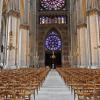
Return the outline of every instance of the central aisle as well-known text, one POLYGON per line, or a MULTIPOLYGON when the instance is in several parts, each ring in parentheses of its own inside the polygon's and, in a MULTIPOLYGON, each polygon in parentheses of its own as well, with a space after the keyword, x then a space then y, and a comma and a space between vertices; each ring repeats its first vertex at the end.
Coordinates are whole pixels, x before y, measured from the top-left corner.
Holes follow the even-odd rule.
MULTIPOLYGON (((51 70, 48 75, 45 81, 44 82, 44 83, 38 94, 37 96, 36 94, 36 99, 35 100, 74 100, 74 97, 71 93, 69 89, 64 83, 64 82, 61 78, 57 71, 55 70, 51 70)), ((33 100, 35 99, 31 99, 33 100)))

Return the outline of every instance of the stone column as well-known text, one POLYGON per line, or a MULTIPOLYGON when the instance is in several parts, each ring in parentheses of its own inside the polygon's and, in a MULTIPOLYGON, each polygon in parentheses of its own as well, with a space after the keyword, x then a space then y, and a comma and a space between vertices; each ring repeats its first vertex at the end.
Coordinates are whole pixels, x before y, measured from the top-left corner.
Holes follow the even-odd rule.
POLYGON ((77 28, 77 66, 80 67, 81 63, 80 50, 80 28, 77 28))
POLYGON ((37 10, 38 0, 35 0, 31 1, 33 0, 29 1, 31 2, 30 9, 30 13, 31 11, 30 16, 30 66, 34 66, 33 65, 36 67, 37 66, 37 62, 36 62, 38 55, 37 42, 37 37, 38 33, 36 28, 37 28, 38 20, 37 16, 38 18, 38 12, 37 14, 38 11, 37 10))
POLYGON ((29 41, 29 30, 27 30, 27 43, 26 52, 27 50, 26 55, 26 62, 28 68, 30 64, 30 54, 29 41))
POLYGON ((99 66, 100 66, 100 55, 99 57, 100 53, 99 43, 100 45, 99 40, 100 40, 99 37, 99 21, 98 23, 99 19, 99 14, 98 10, 94 9, 88 12, 88 29, 89 27, 88 31, 89 29, 90 38, 91 52, 91 65, 92 63, 91 68, 95 68, 99 66))
POLYGON ((2 10, 3 4, 3 0, 0 0, 0 35, 1 33, 1 26, 2 14, 2 10))
POLYGON ((8 12, 7 21, 7 29, 6 27, 7 31, 7 39, 6 37, 7 41, 7 45, 6 50, 7 50, 6 53, 7 51, 6 58, 6 63, 5 68, 16 68, 17 66, 17 56, 16 56, 18 51, 17 47, 18 48, 17 42, 19 30, 18 31, 19 27, 19 13, 12 10, 8 12))
POLYGON ((20 29, 19 42, 19 68, 22 67, 27 67, 29 62, 28 62, 29 48, 29 26, 27 25, 22 24, 20 25, 20 29))
POLYGON ((91 26, 88 25, 89 21, 89 17, 87 15, 87 28, 86 41, 86 53, 87 63, 87 67, 90 68, 91 68, 92 62, 92 61, 91 57, 92 59, 91 55, 92 57, 91 50, 91 43, 90 32, 90 28, 89 27, 91 26))
POLYGON ((79 27, 79 33, 80 35, 79 36, 80 40, 79 38, 80 44, 79 43, 80 47, 79 50, 80 48, 80 55, 79 53, 81 63, 80 66, 81 67, 86 67, 87 65, 86 51, 86 33, 87 35, 86 26, 85 24, 81 24, 79 27))
POLYGON ((72 52, 73 58, 72 56, 73 66, 71 67, 77 67, 77 37, 76 33, 73 33, 72 42, 73 42, 72 47, 72 52))
POLYGON ((0 65, 3 65, 3 53, 1 52, 2 40, 2 38, 1 27, 2 25, 1 26, 2 23, 2 12, 3 8, 2 10, 3 6, 3 0, 0 0, 0 65))

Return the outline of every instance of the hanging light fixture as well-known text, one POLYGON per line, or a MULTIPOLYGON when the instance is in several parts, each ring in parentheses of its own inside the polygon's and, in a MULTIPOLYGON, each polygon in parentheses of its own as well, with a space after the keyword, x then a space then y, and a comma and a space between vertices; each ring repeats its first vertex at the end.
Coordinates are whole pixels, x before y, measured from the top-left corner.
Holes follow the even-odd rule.
POLYGON ((52 59, 55 59, 56 57, 54 53, 54 51, 52 51, 52 59))

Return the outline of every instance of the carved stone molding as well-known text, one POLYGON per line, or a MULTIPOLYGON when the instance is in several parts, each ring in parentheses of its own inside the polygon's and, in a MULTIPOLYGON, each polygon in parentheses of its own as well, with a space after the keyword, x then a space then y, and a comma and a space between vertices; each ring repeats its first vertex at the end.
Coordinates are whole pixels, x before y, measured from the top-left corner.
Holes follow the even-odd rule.
POLYGON ((29 25, 25 24, 21 24, 20 27, 20 29, 25 29, 29 30, 30 26, 29 28, 29 25))
POLYGON ((44 17, 44 15, 48 16, 52 16, 63 15, 69 15, 69 12, 67 11, 57 11, 59 12, 55 11, 41 11, 40 10, 39 15, 43 15, 44 17))
POLYGON ((87 11, 87 15, 96 15, 96 14, 100 15, 100 10, 96 9, 92 9, 92 10, 87 11))
POLYGON ((87 27, 87 24, 85 23, 81 23, 77 25, 77 28, 86 27, 87 27))
POLYGON ((14 10, 10 10, 7 14, 7 16, 13 15, 15 17, 20 17, 20 13, 19 12, 14 10))

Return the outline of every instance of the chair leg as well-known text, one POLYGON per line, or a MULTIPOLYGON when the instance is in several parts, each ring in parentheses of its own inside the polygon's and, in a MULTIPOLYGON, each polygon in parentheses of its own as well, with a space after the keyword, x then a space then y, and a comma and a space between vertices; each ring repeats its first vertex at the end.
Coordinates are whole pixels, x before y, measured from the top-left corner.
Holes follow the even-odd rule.
POLYGON ((31 100, 31 95, 29 95, 29 100, 31 100))
POLYGON ((74 91, 74 100, 75 100, 76 96, 74 91))
POLYGON ((38 95, 38 88, 36 90, 38 95))
POLYGON ((80 97, 82 96, 78 95, 78 100, 80 100, 80 97))
POLYGON ((87 100, 86 97, 87 96, 84 96, 84 100, 87 100))
POLYGON ((96 96, 94 96, 94 100, 97 100, 96 96))
POLYGON ((34 100, 35 100, 35 89, 34 91, 34 100))

